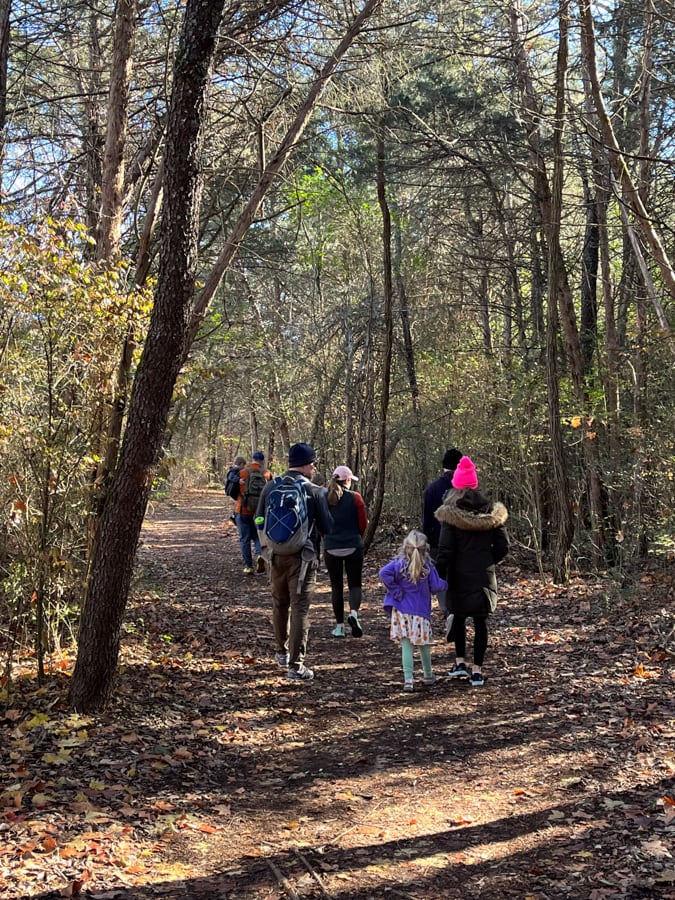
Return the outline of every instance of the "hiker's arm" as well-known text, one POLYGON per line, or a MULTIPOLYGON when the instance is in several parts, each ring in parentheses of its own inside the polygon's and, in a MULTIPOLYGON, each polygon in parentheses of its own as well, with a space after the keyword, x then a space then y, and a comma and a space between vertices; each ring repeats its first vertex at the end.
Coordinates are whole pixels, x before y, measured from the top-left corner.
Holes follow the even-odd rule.
POLYGON ((357 514, 357 521, 359 532, 363 537, 368 525, 368 518, 365 503, 361 495, 357 492, 354 493, 354 498, 357 514))

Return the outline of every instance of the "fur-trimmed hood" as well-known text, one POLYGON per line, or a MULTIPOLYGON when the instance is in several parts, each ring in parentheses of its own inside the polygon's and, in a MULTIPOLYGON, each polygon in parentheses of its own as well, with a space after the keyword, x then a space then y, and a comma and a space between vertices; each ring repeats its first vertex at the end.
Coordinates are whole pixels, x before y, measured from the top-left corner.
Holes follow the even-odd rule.
POLYGON ((492 503, 476 490, 468 489, 458 490, 453 488, 448 493, 442 505, 436 510, 435 515, 439 522, 454 526, 461 530, 468 531, 487 531, 504 525, 508 518, 508 509, 500 502, 492 503))

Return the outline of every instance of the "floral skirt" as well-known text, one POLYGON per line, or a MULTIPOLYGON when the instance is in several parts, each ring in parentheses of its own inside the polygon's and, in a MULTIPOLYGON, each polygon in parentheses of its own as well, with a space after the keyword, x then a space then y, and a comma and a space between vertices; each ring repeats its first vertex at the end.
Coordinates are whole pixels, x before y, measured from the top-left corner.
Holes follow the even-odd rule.
POLYGON ((390 638, 395 641, 400 642, 401 638, 406 638, 414 645, 429 645, 432 641, 432 629, 430 620, 420 616, 401 613, 396 608, 392 608, 390 630, 390 638))

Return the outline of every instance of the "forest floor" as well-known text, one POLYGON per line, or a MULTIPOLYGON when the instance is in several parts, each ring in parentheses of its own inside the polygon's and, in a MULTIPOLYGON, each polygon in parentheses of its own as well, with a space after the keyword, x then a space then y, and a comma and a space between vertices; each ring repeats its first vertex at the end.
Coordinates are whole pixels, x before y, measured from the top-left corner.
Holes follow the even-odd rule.
MULTIPOLYGON (((517 567, 513 557, 499 568, 502 599, 493 619, 483 689, 442 677, 434 687, 403 694, 399 651, 389 640, 376 570, 395 553, 400 535, 370 552, 366 564, 363 638, 334 639, 327 576, 320 572, 313 601, 308 663, 317 672, 313 683, 290 683, 274 665, 269 592, 266 576, 243 576, 236 535, 223 492, 195 490, 151 509, 143 530, 134 590, 127 614, 118 689, 112 709, 100 716, 75 716, 66 701, 72 655, 54 656, 49 681, 40 689, 27 669, 4 711, 0 808, 0 897, 44 900, 75 896, 113 900, 282 898, 482 900, 640 900, 675 897, 675 669, 665 630, 675 597, 673 563, 646 568, 629 590, 606 578, 576 578, 564 588, 517 567)), ((453 661, 438 618, 432 655, 437 674, 444 675, 453 661)))

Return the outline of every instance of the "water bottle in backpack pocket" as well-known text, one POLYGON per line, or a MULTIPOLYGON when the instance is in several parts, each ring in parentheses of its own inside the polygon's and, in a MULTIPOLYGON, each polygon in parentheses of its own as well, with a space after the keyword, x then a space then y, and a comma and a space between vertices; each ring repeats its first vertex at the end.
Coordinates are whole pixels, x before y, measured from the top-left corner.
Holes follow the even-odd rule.
POLYGON ((282 555, 290 555, 300 552, 308 542, 309 530, 307 503, 307 495, 302 478, 296 480, 293 476, 276 477, 270 492, 267 497, 264 528, 265 542, 272 552, 282 555))

